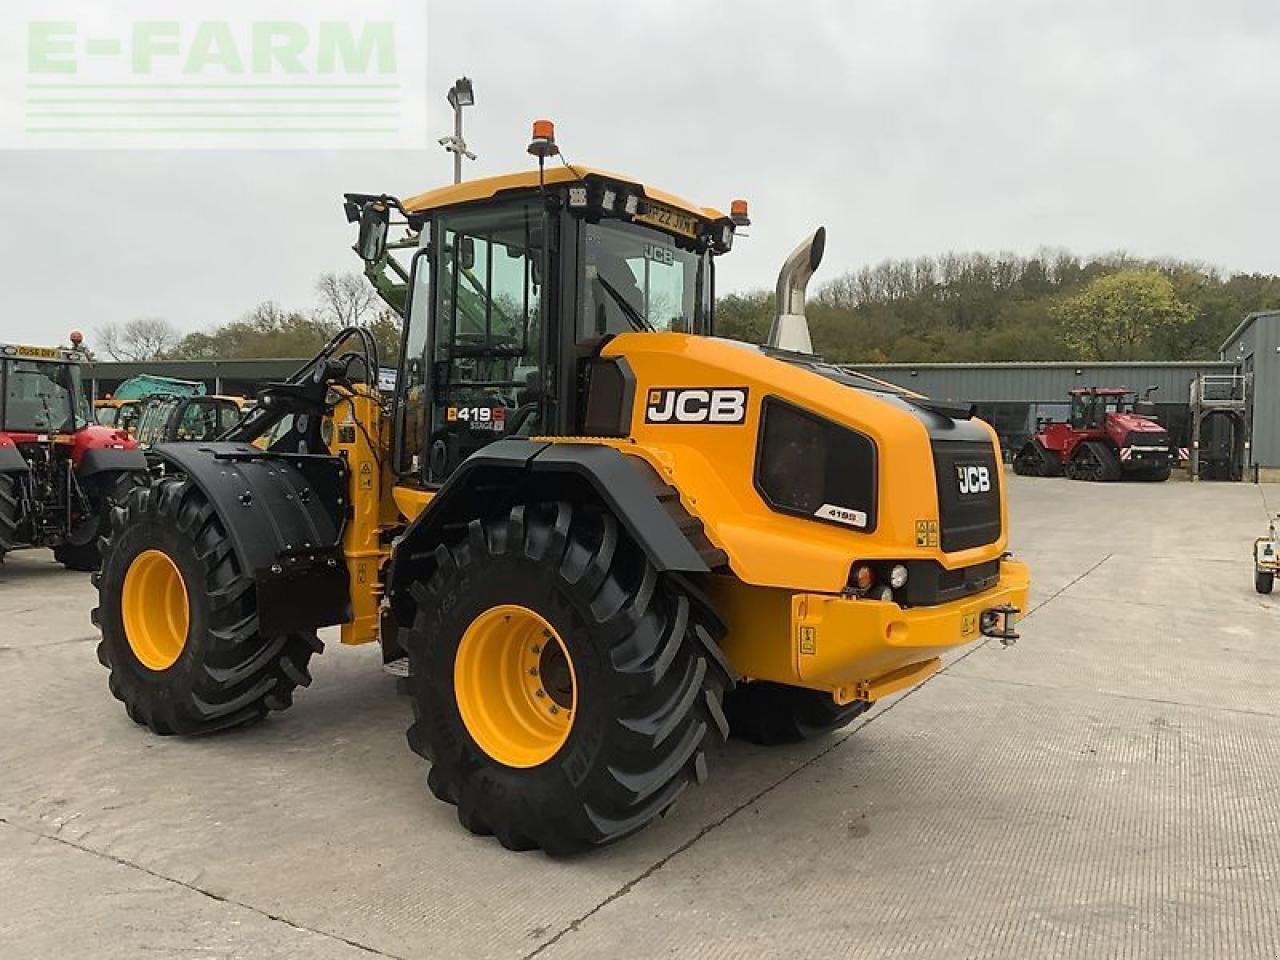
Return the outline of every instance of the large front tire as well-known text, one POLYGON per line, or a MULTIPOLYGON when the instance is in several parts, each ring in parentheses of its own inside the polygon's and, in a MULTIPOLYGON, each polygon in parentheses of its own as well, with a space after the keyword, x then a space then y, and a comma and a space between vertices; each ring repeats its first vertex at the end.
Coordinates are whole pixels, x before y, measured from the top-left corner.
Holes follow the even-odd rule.
POLYGON ((832 733, 846 726, 872 706, 868 701, 854 701, 845 705, 838 705, 830 693, 763 681, 756 681, 739 685, 725 697, 725 709, 732 735, 757 744, 770 746, 800 742, 832 733))
POLYGON ((264 638, 258 631, 255 582, 239 562, 222 522, 201 491, 184 479, 173 477, 131 491, 123 506, 111 510, 109 535, 103 541, 103 569, 95 578, 100 601, 91 618, 102 632, 98 658, 110 671, 109 687, 133 720, 159 734, 200 734, 251 723, 291 705, 293 690, 309 684, 308 662, 323 646, 312 630, 264 638))
POLYGON ((418 608, 411 627, 401 633, 409 657, 415 721, 407 736, 412 749, 432 762, 427 784, 438 798, 456 805, 459 821, 475 834, 494 834, 505 847, 565 854, 625 837, 667 811, 689 785, 706 779, 708 747, 723 741, 729 729, 720 704, 731 677, 716 644, 714 617, 690 588, 657 571, 606 511, 560 504, 515 507, 502 519, 470 522, 464 539, 435 551, 436 568, 426 583, 411 588, 418 608))
POLYGON ((10 474, 0 474, 0 560, 17 545, 17 529, 19 518, 18 486, 16 478, 10 474))

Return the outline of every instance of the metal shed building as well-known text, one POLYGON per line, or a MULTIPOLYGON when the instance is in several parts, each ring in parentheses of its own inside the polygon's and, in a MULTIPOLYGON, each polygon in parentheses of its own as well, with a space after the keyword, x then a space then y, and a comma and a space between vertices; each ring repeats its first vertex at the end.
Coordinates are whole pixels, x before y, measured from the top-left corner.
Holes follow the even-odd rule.
POLYGON ((1221 348, 1221 357, 1238 368, 1241 373, 1252 377, 1252 463, 1262 468, 1274 470, 1280 468, 1280 311, 1267 311, 1248 315, 1224 342, 1221 348))
POLYGON ((981 416, 995 426, 1006 452, 1016 451, 1033 432, 1039 419, 1066 419, 1069 411, 1068 390, 1078 387, 1122 387, 1138 391, 1156 386, 1153 396, 1159 417, 1177 446, 1189 447, 1192 433, 1188 405, 1191 383, 1201 375, 1231 375, 1237 372, 1237 364, 1226 361, 1198 362, 1100 363, 1061 362, 952 364, 898 364, 858 365, 858 370, 932 397, 973 403, 981 416))

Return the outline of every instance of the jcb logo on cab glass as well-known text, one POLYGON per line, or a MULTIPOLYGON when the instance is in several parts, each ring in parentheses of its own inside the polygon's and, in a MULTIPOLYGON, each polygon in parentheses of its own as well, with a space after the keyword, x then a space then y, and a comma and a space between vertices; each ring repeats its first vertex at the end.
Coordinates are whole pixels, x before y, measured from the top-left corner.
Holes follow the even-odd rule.
POLYGON ((645 422, 659 424, 671 423, 686 424, 739 424, 745 422, 748 390, 744 388, 654 388, 647 391, 645 422))
POLYGON ((991 480, 989 468, 985 466, 970 465, 966 466, 962 465, 956 467, 958 485, 958 489, 961 494, 973 494, 989 492, 991 488, 991 480))

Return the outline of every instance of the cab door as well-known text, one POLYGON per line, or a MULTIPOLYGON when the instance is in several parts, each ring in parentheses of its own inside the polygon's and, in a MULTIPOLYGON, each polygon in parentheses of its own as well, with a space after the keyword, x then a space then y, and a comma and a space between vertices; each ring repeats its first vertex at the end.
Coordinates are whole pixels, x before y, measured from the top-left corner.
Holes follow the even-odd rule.
POLYGON ((432 245, 426 242, 414 255, 409 265, 404 324, 396 386, 393 463, 398 483, 414 487, 423 487, 426 483, 425 453, 427 433, 427 412, 430 406, 429 359, 427 351, 432 303, 433 276, 432 245))
POLYGON ((434 281, 431 331, 428 345, 430 398, 428 417, 427 485, 441 484, 471 454, 502 437, 534 435, 541 429, 543 354, 540 344, 543 321, 545 242, 548 216, 537 197, 470 210, 463 208, 438 214, 433 225, 434 281))

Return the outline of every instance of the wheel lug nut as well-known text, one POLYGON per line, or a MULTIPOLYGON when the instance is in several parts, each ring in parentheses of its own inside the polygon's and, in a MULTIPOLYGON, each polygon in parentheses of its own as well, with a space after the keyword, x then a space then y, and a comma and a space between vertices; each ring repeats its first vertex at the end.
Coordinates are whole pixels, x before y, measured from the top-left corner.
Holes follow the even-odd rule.
POLYGON ((528 672, 532 676, 537 676, 539 671, 537 667, 531 667, 528 672))
POLYGON ((552 704, 549 709, 549 713, 553 715, 558 714, 559 710, 558 706, 552 704))
POLYGON ((534 654, 541 654, 541 646, 537 644, 534 644, 531 649, 534 654))
POLYGON ((546 695, 543 689, 539 688, 535 694, 538 698, 544 698, 546 695))

